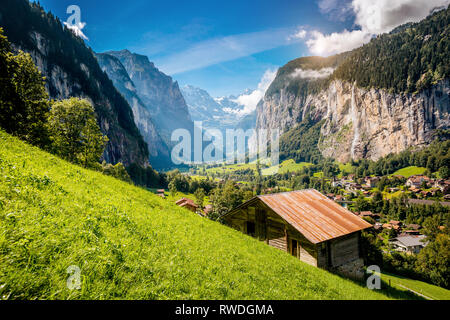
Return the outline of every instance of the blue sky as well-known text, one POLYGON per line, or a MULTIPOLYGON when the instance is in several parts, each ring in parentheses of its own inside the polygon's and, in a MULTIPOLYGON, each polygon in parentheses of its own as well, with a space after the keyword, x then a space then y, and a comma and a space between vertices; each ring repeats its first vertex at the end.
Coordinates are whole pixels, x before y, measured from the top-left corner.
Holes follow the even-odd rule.
MULTIPOLYGON (((372 21, 370 15, 374 10, 373 0, 272 0, 180 1, 130 0, 126 1, 110 0, 39 0, 45 9, 51 11, 64 22, 68 17, 66 10, 69 5, 78 5, 81 9, 81 21, 87 24, 82 30, 88 39, 87 44, 97 52, 125 49, 146 55, 164 72, 170 75, 182 85, 189 84, 205 89, 215 96, 238 94, 247 88, 256 89, 266 71, 275 70, 292 59, 311 54, 328 55, 358 46, 370 40, 373 35, 391 28, 386 21, 369 25, 363 21, 372 21)), ((413 17, 397 17, 402 14, 402 8, 394 8, 386 13, 392 1, 380 0, 386 4, 375 9, 380 10, 383 17, 392 13, 394 24, 413 17)), ((445 2, 449 0, 401 0, 411 7, 411 3, 418 4, 418 11, 426 11, 424 3, 445 2)))

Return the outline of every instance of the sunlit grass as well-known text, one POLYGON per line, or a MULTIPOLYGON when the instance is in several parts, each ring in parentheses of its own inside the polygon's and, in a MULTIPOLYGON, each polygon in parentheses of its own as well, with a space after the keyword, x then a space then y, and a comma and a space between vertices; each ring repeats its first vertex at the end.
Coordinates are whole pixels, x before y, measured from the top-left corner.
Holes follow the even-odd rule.
POLYGON ((450 300, 450 291, 446 289, 427 283, 421 281, 415 280, 410 279, 395 275, 387 273, 383 273, 381 277, 384 282, 389 283, 389 279, 392 286, 396 287, 401 290, 405 290, 405 287, 424 295, 432 299, 437 300, 450 300))
POLYGON ((399 175, 404 177, 407 178, 414 175, 419 175, 424 174, 424 173, 426 170, 426 168, 414 166, 410 166, 398 170, 392 175, 399 175))
POLYGON ((0 131, 0 298, 5 299, 386 299, 386 294, 369 290, 360 285, 304 263, 283 252, 213 221, 208 220, 175 205, 171 199, 161 199, 153 193, 92 171, 75 166, 30 146, 0 131), (73 264, 81 268, 81 289, 72 291, 67 288, 67 268, 73 264))

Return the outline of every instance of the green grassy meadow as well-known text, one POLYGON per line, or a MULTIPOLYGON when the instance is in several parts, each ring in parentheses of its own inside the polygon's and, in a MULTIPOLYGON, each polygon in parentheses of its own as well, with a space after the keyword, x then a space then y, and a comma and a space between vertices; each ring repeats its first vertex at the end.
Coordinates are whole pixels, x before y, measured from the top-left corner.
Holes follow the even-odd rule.
POLYGON ((159 198, 151 192, 104 175, 78 167, 24 143, 0 131, 0 299, 379 299, 412 297, 400 290, 372 291, 360 285, 304 263, 285 253, 213 221, 208 220, 176 206, 172 201, 159 198), (81 270, 81 290, 69 290, 66 284, 69 276, 67 270, 69 266, 78 266, 81 270))
POLYGON ((434 300, 450 300, 450 290, 445 289, 431 284, 416 280, 410 279, 395 275, 387 273, 382 273, 381 278, 384 282, 389 283, 389 279, 392 287, 393 286, 400 289, 405 289, 405 287, 424 295, 434 300))
POLYGON ((423 174, 426 170, 426 168, 413 166, 409 166, 411 167, 406 167, 396 171, 393 175, 399 175, 404 177, 407 178, 414 175, 419 175, 423 174))

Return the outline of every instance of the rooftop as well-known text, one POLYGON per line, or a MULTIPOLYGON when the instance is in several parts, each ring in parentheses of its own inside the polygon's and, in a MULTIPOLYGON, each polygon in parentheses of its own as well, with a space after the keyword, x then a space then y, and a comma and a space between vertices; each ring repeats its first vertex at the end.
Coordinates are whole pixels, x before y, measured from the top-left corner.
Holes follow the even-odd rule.
POLYGON ((241 205, 228 214, 231 214, 240 208, 247 205, 256 200, 260 200, 313 243, 318 243, 342 236, 371 227, 372 225, 355 215, 351 212, 314 189, 304 190, 258 196, 247 202, 241 205))
POLYGON ((426 239, 426 237, 421 235, 421 236, 406 235, 404 236, 400 236, 389 241, 397 242, 401 244, 406 247, 419 246, 424 246, 427 244, 422 240, 426 239))

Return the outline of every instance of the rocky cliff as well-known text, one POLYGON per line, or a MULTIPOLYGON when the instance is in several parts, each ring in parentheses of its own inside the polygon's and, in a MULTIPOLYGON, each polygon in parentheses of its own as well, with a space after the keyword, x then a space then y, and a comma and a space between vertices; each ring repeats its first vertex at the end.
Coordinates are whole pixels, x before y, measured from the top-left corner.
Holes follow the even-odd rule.
POLYGON ((127 165, 136 164, 142 167, 148 166, 148 153, 147 146, 134 122, 132 110, 127 102, 115 88, 110 80, 100 68, 92 51, 85 45, 84 41, 77 37, 69 30, 64 27, 60 21, 51 14, 46 12, 37 3, 30 3, 25 0, 3 0, 0 9, 0 26, 4 27, 6 35, 15 48, 30 53, 38 68, 46 78, 49 93, 52 99, 63 99, 74 96, 88 99, 94 105, 101 130, 109 139, 103 158, 108 162, 113 163, 121 162, 127 165))
POLYGON ((134 84, 138 94, 150 113, 159 133, 168 146, 173 145, 170 140, 172 132, 177 129, 182 128, 186 129, 192 132, 193 128, 193 124, 185 101, 177 82, 157 69, 153 63, 149 61, 148 57, 133 53, 127 50, 120 51, 105 52, 115 57, 122 63, 134 84))
POLYGON ((319 57, 305 57, 294 60, 282 67, 257 108, 257 128, 279 128, 280 132, 285 133, 281 140, 280 148, 282 156, 293 157, 301 161, 313 155, 320 155, 337 159, 344 162, 353 159, 377 159, 390 153, 397 153, 411 147, 421 146, 431 143, 436 130, 450 128, 449 110, 450 106, 450 68, 448 62, 450 8, 435 12, 421 22, 407 24, 387 34, 380 35, 367 44, 352 51, 325 58, 319 57), (312 146, 316 149, 305 154, 304 150, 312 146))
POLYGON ((363 90, 354 84, 339 80, 333 80, 325 89, 313 94, 297 95, 285 90, 280 90, 279 93, 267 96, 259 103, 257 111, 257 128, 279 128, 281 132, 285 132, 303 121, 307 115, 316 120, 324 120, 320 131, 321 135, 318 146, 323 156, 335 158, 343 162, 353 159, 359 159, 366 158, 374 160, 391 153, 397 153, 413 146, 422 146, 432 141, 433 132, 437 129, 444 129, 450 127, 449 105, 450 89, 449 81, 445 80, 420 93, 412 94, 394 94, 382 89, 363 90))
POLYGON ((132 109, 134 117, 134 120, 139 130, 148 146, 150 157, 150 162, 153 167, 163 167, 169 163, 169 149, 159 135, 155 126, 150 112, 138 95, 136 87, 122 64, 118 59, 111 55, 107 54, 96 54, 97 59, 102 70, 107 73, 109 78, 113 81, 115 88, 125 97, 132 109))

